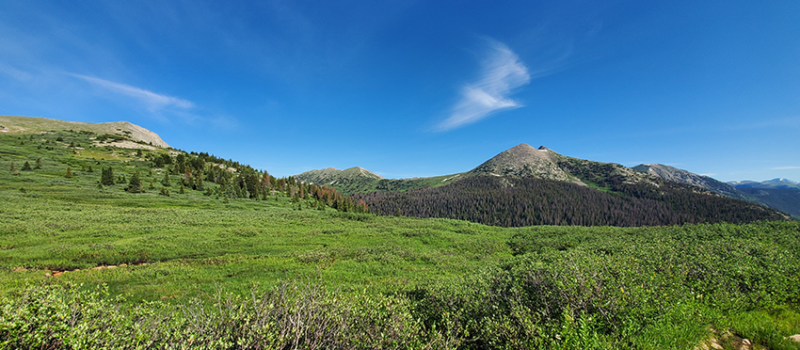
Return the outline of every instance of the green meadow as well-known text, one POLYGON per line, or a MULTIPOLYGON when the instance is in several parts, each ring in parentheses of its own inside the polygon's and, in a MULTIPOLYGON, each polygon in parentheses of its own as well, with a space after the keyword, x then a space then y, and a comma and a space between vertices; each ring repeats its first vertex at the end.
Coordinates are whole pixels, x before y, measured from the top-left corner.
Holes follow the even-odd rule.
POLYGON ((222 192, 223 184, 206 180, 204 191, 161 185, 168 168, 156 166, 151 159, 169 151, 124 149, 96 143, 98 136, 89 132, 56 131, 33 134, 0 134, 0 348, 275 349, 312 348, 555 349, 693 349, 716 343, 730 349, 746 338, 757 348, 800 349, 788 336, 800 333, 800 223, 793 221, 627 228, 603 227, 551 227, 501 228, 448 219, 420 219, 355 212, 279 188, 252 198, 222 192), (103 168, 114 168, 115 185, 99 185, 103 168), (125 192, 133 176, 138 173, 145 193, 125 192))

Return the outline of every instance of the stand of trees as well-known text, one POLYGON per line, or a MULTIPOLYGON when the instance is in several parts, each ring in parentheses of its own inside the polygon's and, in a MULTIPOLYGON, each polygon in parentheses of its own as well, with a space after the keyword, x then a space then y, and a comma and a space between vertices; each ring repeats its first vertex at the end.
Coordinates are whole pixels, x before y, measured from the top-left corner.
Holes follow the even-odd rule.
POLYGON ((665 181, 657 186, 645 183, 631 184, 620 182, 613 185, 612 192, 608 193, 566 182, 528 178, 484 176, 473 176, 441 187, 417 189, 405 192, 356 194, 352 198, 357 201, 364 201, 372 212, 389 213, 400 213, 406 216, 448 218, 464 220, 497 226, 514 227, 536 225, 620 226, 624 227, 668 225, 688 223, 713 222, 741 223, 762 220, 776 220, 784 218, 779 213, 771 209, 743 201, 706 193, 698 193, 695 188, 665 181))

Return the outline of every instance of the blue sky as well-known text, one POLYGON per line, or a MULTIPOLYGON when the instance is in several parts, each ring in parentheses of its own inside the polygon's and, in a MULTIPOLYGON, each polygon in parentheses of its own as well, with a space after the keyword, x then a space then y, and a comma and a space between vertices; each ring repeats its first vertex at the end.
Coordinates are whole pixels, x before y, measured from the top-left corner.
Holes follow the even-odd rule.
POLYGON ((500 152, 521 143, 544 145, 564 155, 631 166, 641 163, 663 163, 724 180, 800 179, 800 1, 707 1, 309 1, 215 2, 141 1, 5 2, 0 9, 0 114, 34 116, 86 122, 129 121, 156 132, 173 147, 234 159, 282 177, 317 168, 360 166, 389 178, 422 177, 467 171, 500 152))

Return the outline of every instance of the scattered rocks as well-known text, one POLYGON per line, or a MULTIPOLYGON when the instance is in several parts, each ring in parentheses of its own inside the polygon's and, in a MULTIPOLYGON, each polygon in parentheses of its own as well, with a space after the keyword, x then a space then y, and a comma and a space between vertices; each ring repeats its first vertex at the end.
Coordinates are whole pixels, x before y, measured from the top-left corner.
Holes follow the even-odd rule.
POLYGON ((752 343, 747 339, 742 339, 738 347, 739 350, 748 350, 752 349, 752 343))
POLYGON ((724 349, 751 350, 753 346, 751 341, 737 336, 728 331, 719 332, 713 328, 709 330, 713 333, 713 335, 694 349, 699 350, 720 350, 724 349))

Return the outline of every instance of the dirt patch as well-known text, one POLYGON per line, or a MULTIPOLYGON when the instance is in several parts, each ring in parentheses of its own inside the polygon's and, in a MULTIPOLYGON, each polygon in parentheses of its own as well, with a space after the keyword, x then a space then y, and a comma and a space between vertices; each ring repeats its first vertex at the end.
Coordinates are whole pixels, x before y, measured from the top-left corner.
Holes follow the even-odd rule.
POLYGON ((156 150, 160 148, 150 145, 142 144, 138 143, 128 140, 112 142, 109 143, 94 141, 93 144, 98 147, 102 147, 107 146, 122 148, 131 149, 135 149, 156 150))
MULTIPOLYGON (((122 268, 130 266, 138 266, 147 265, 148 263, 124 264, 117 265, 102 265, 93 267, 86 270, 104 270, 111 269, 122 268)), ((49 270, 45 274, 46 277, 57 277, 61 276, 66 273, 77 272, 81 271, 81 269, 72 269, 70 270, 66 269, 61 270, 49 270)))

